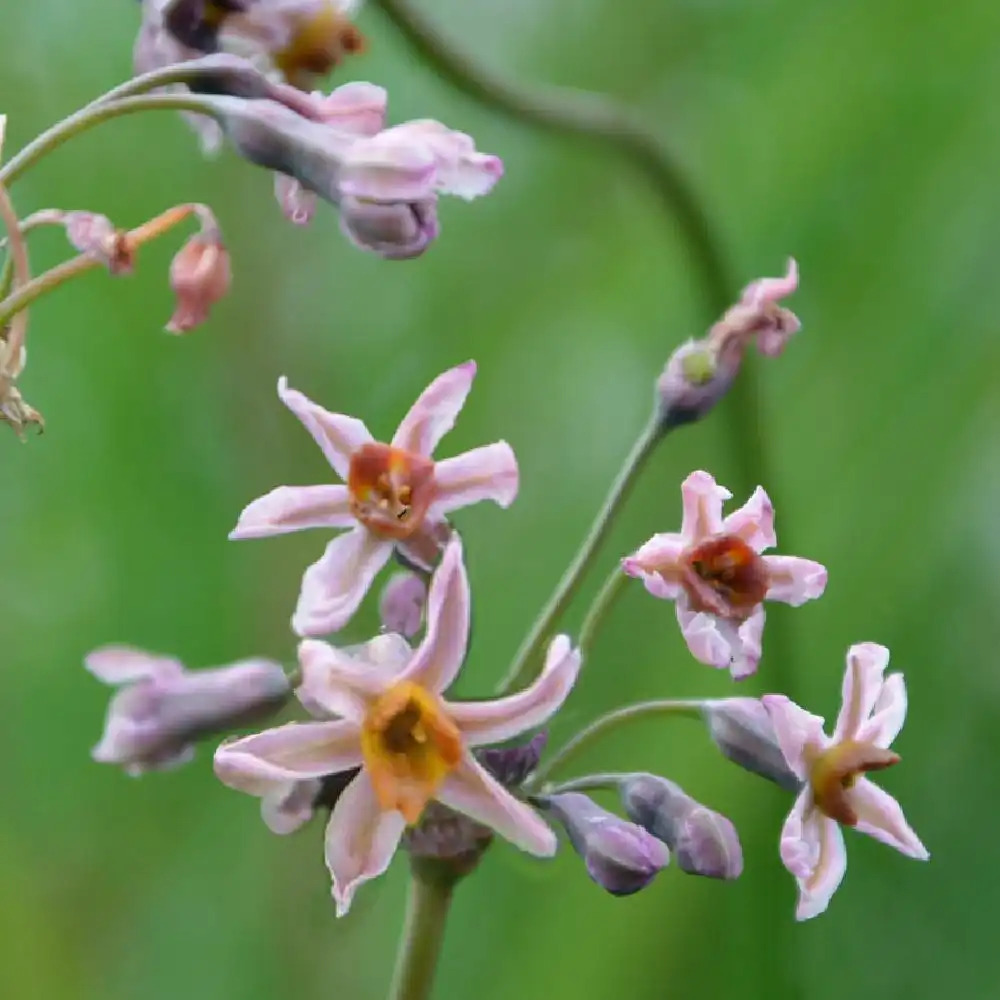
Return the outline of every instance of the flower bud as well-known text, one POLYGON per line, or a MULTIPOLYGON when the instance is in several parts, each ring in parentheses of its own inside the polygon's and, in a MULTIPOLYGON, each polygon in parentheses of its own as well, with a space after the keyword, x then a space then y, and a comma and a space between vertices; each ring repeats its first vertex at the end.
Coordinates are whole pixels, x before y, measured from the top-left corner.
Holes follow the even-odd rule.
POLYGON ((797 792, 802 783, 788 766, 779 744, 769 714, 758 698, 736 697, 706 701, 703 706, 703 712, 711 738, 725 757, 736 764, 777 784, 788 791, 797 792))
POLYGON ((279 664, 265 660, 248 660, 217 668, 188 672, 179 661, 127 647, 106 647, 90 653, 84 662, 89 671, 107 684, 122 685, 109 704, 103 736, 91 755, 99 762, 119 764, 131 775, 175 766, 192 759, 196 740, 225 732, 274 713, 288 701, 291 693, 287 677, 279 664))
POLYGON ((721 356, 708 340, 691 340, 679 347, 671 357, 657 382, 656 388, 662 426, 668 429, 698 420, 709 412, 728 391, 738 371, 741 357, 721 356))
POLYGON ((454 876, 463 876, 474 870, 493 838, 493 831, 488 827, 438 802, 431 801, 425 808, 417 824, 408 828, 403 834, 403 845, 413 858, 445 863, 454 876))
POLYGON ((611 894, 620 896, 629 895, 646 887, 660 870, 669 863, 670 853, 665 843, 642 828, 603 809, 587 796, 577 792, 566 792, 538 798, 534 802, 563 826, 574 849, 584 860, 587 871, 592 880, 611 894))
POLYGON ((207 320, 211 307, 228 293, 231 282, 231 272, 229 254, 221 240, 221 235, 216 227, 208 227, 188 240, 174 258, 170 270, 170 283, 176 297, 176 308, 166 327, 167 332, 185 333, 207 320))
POLYGON ((516 788, 523 784, 528 777, 537 767, 548 738, 547 731, 541 731, 525 743, 507 747, 487 747, 478 749, 475 753, 476 758, 491 775, 507 788, 516 788))
POLYGON ((737 832, 729 819, 695 801, 672 781, 652 774, 627 775, 618 785, 625 813, 634 821, 674 849, 678 865, 685 872, 714 878, 735 879, 741 874, 743 866, 742 851, 737 832))
POLYGON ((408 572, 394 574, 383 590, 379 604, 380 618, 384 629, 408 637, 414 636, 422 626, 425 602, 427 597, 427 586, 421 576, 408 572))
POLYGON ((439 229, 435 201, 431 199, 411 202, 399 201, 385 203, 345 196, 341 202, 340 229, 356 247, 392 260, 411 259, 422 254, 438 235, 439 229))

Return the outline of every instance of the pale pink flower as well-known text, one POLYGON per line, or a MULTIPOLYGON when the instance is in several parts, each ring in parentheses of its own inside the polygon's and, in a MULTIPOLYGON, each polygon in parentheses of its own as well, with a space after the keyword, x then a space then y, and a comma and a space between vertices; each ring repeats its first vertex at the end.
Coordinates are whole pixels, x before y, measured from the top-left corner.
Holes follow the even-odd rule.
POLYGON ((324 635, 341 629, 355 612, 379 571, 392 556, 394 546, 414 544, 424 534, 435 531, 448 513, 487 498, 506 508, 516 499, 519 469, 512 449, 504 440, 437 462, 431 456, 440 439, 450 430, 471 388, 477 365, 472 360, 443 373, 427 387, 406 415, 389 444, 377 443, 361 420, 325 410, 279 380, 278 395, 312 435, 343 484, 278 488, 251 503, 242 513, 230 539, 265 537, 310 528, 350 528, 330 542, 322 558, 306 571, 292 625, 300 636, 324 635))
POLYGON ((743 679, 756 671, 761 655, 761 641, 765 618, 764 599, 797 606, 824 593, 828 571, 818 562, 792 556, 760 555, 776 543, 773 505, 759 485, 746 504, 723 519, 722 504, 733 495, 705 471, 695 471, 682 484, 683 518, 680 533, 657 534, 622 562, 625 573, 640 578, 653 596, 675 601, 678 620, 689 649, 699 661, 718 668, 729 668, 734 679, 743 679))
POLYGON ((535 811, 512 795, 477 762, 471 748, 506 741, 545 722, 563 704, 578 674, 581 658, 566 636, 557 636, 550 645, 541 677, 526 689, 498 700, 461 703, 441 698, 458 673, 466 656, 470 619, 470 594, 458 536, 449 543, 430 587, 426 636, 414 651, 397 635, 384 635, 378 642, 392 652, 374 666, 370 657, 358 659, 319 640, 304 640, 298 649, 303 681, 298 694, 309 709, 340 717, 333 721, 294 723, 222 745, 216 752, 215 772, 226 785, 258 795, 360 766, 360 770, 337 800, 326 832, 326 855, 339 916, 347 912, 358 885, 386 871, 407 824, 417 824, 427 804, 435 800, 491 828, 531 854, 548 857, 556 851, 556 837, 535 811))
POLYGON ((840 824, 851 826, 917 860, 929 860, 929 853, 908 824, 896 800, 865 777, 864 773, 897 764, 899 757, 888 749, 902 728, 906 712, 906 693, 902 673, 883 676, 889 660, 889 649, 874 643, 860 643, 849 647, 840 710, 832 738, 825 736, 823 718, 810 714, 782 695, 766 695, 762 700, 769 713, 787 764, 805 783, 782 829, 779 852, 786 868, 795 876, 798 886, 797 920, 806 920, 824 912, 846 872, 846 852, 840 824))
POLYGON ((164 329, 170 333, 184 334, 207 321, 211 308, 228 293, 232 280, 230 257, 217 226, 191 236, 173 258, 169 273, 169 280, 176 299, 175 309, 164 329))

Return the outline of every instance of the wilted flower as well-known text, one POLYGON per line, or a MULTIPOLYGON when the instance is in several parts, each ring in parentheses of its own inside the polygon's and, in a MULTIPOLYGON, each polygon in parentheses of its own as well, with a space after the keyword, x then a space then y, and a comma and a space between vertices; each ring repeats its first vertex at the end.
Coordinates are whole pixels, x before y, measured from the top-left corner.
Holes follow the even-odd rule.
POLYGON ((279 380, 279 397, 303 423, 345 485, 280 487, 253 502, 243 511, 230 539, 259 538, 310 528, 351 528, 330 542, 323 557, 306 571, 292 628, 301 636, 316 636, 339 630, 351 618, 380 569, 389 561, 395 545, 408 542, 456 509, 488 498, 507 508, 518 490, 518 469, 512 449, 503 440, 439 462, 430 457, 439 441, 452 426, 471 387, 477 366, 471 360, 441 375, 428 386, 404 418, 390 444, 377 443, 360 420, 323 409, 279 380))
POLYGON ((695 471, 682 483, 683 517, 680 533, 657 534, 622 562, 625 573, 640 578, 653 596, 675 601, 678 619, 688 648, 699 661, 718 668, 729 668, 735 680, 754 674, 761 656, 761 640, 765 617, 764 599, 796 605, 823 595, 827 580, 827 570, 817 562, 792 556, 760 555, 776 543, 773 506, 764 490, 759 486, 745 505, 722 520, 722 504, 733 495, 718 484, 708 472, 695 471))
POLYGON ((535 802, 563 826, 576 852, 583 858, 590 878, 609 893, 619 896, 630 895, 646 887, 661 869, 669 864, 670 854, 667 845, 644 829, 602 808, 586 795, 578 792, 565 792, 536 798, 535 802))
POLYGON ((380 620, 387 631, 401 634, 408 638, 416 634, 421 627, 427 594, 427 587, 422 577, 412 572, 404 571, 393 576, 383 590, 379 604, 380 620))
POLYGON ((105 683, 123 686, 109 704, 103 736, 93 751, 95 761, 122 765, 129 775, 176 766, 193 758, 195 741, 268 716, 287 702, 292 693, 281 665, 267 660, 253 659, 214 669, 187 671, 178 660, 127 647, 110 645, 90 653, 84 661, 88 670, 105 683))
POLYGON ((783 695, 766 695, 762 700, 772 720, 787 763, 805 783, 782 829, 780 844, 781 860, 796 879, 800 893, 795 916, 802 921, 823 913, 846 872, 846 852, 840 824, 851 826, 913 858, 926 861, 930 855, 908 824, 896 800, 865 777, 867 771, 880 770, 899 762, 899 756, 888 749, 902 727, 906 711, 906 693, 902 673, 883 677, 889 660, 889 650, 873 642, 850 646, 843 684, 842 703, 832 739, 825 735, 823 718, 808 713, 783 695))
POLYGON ((185 333, 207 320, 212 306, 229 292, 232 278, 229 254, 223 242, 218 227, 211 226, 190 237, 174 257, 170 269, 170 284, 176 297, 176 308, 165 328, 170 333, 185 333))
POLYGON ((555 835, 532 809, 512 796, 474 757, 471 747, 505 741, 544 722, 563 704, 577 676, 581 658, 564 635, 550 644, 543 673, 534 684, 517 694, 496 700, 465 703, 447 702, 441 696, 455 678, 466 655, 471 603, 460 540, 454 537, 431 584, 425 638, 413 652, 401 637, 385 635, 380 642, 395 653, 376 668, 318 640, 304 640, 298 649, 303 681, 299 694, 305 706, 341 717, 334 721, 291 724, 222 745, 215 755, 216 774, 229 786, 262 796, 277 788, 359 766, 360 771, 337 800, 327 828, 326 853, 339 915, 347 912, 356 887, 386 870, 407 824, 415 824, 433 799, 490 827, 525 850, 544 857, 556 849, 555 835))
POLYGON ((126 233, 116 227, 106 216, 85 211, 66 212, 62 219, 67 238, 72 246, 80 252, 104 265, 113 275, 130 274, 134 266, 134 249, 130 244, 126 233))

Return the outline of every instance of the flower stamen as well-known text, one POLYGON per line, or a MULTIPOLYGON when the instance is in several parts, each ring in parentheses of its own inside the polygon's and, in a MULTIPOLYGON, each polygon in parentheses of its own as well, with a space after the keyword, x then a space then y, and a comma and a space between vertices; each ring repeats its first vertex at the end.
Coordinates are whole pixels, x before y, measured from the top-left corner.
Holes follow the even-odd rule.
POLYGON ((851 799, 851 790, 860 776, 868 771, 881 770, 900 762, 900 757, 896 753, 867 743, 848 740, 834 745, 817 755, 810 768, 810 783, 816 805, 826 816, 848 826, 855 826, 858 821, 858 816, 851 799))
POLYGON ((724 534, 713 537, 687 550, 682 559, 682 583, 695 610, 708 612, 730 619, 745 620, 765 598, 768 586, 768 575, 763 558, 743 540, 735 535, 724 534))
POLYGON ((383 444, 369 443, 359 448, 351 457, 348 481, 352 511, 360 522, 380 536, 395 539, 407 538, 420 528, 432 500, 434 464, 430 459, 383 444))

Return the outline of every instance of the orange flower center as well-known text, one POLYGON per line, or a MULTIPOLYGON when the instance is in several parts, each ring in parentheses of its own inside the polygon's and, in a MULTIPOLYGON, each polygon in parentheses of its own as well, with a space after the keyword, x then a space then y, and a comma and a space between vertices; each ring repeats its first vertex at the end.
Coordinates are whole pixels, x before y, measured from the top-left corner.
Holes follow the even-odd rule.
POLYGON ((440 699, 419 685, 404 681, 390 688, 371 706, 362 725, 361 744, 365 766, 371 779, 379 805, 385 811, 400 811, 408 824, 416 824, 428 802, 433 798, 445 778, 459 763, 463 750, 460 732, 446 713, 440 699))
POLYGON ((744 541, 735 535, 719 535, 687 550, 682 558, 681 580, 695 610, 707 612, 731 619, 745 620, 764 599, 768 586, 767 570, 762 557, 744 541))
POLYGON ((273 55, 273 62, 291 84, 302 89, 310 89, 313 77, 324 76, 340 63, 345 55, 361 52, 364 48, 364 39, 359 30, 339 11, 334 3, 329 3, 309 17, 304 17, 296 24, 286 47, 273 55))
POLYGON ((434 462, 428 458, 383 444, 369 443, 359 448, 351 457, 348 479, 352 513, 362 524, 381 537, 403 540, 415 533, 422 524, 433 497, 434 487, 434 462))
POLYGON ((818 754, 810 765, 810 783, 816 805, 827 816, 845 825, 852 826, 858 822, 858 817, 850 798, 850 790, 859 776, 865 772, 884 769, 899 762, 900 757, 892 751, 876 747, 872 744, 853 741, 846 741, 834 745, 818 754))

